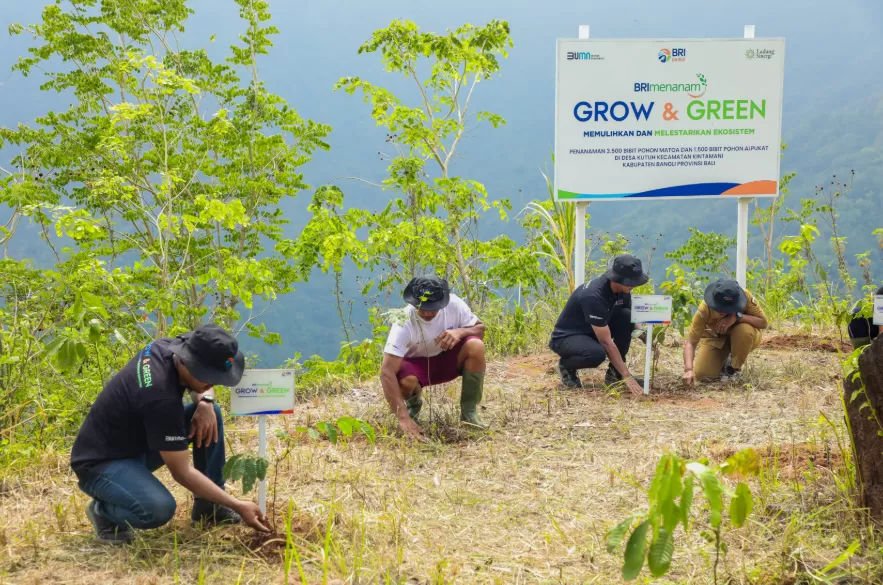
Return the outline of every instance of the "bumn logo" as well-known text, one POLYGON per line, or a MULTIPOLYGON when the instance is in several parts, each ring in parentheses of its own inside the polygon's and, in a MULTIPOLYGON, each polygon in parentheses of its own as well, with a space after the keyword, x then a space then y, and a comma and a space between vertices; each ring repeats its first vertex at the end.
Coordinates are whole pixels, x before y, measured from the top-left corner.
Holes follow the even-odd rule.
POLYGON ((584 52, 567 52, 566 57, 568 61, 575 60, 585 61, 590 60, 603 60, 603 57, 596 53, 584 52))

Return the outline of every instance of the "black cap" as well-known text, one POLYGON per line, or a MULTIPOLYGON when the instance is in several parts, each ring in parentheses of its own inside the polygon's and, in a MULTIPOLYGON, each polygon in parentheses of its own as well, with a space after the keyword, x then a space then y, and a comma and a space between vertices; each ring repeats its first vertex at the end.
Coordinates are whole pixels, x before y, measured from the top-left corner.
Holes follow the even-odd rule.
POLYGON ((720 279, 708 285, 705 292, 704 299, 706 303, 711 309, 724 314, 734 314, 743 310, 747 303, 747 296, 736 280, 730 280, 720 279))
POLYGON ((405 288, 403 294, 403 299, 409 304, 419 309, 430 311, 435 311, 443 309, 449 304, 450 298, 450 289, 447 281, 434 276, 428 276, 416 277, 411 280, 405 288))
POLYGON ((234 386, 242 379, 245 362, 243 354, 238 351, 238 343, 232 335, 216 324, 205 324, 195 330, 181 335, 173 339, 170 346, 171 351, 178 356, 193 376, 199 381, 214 385, 234 386))
POLYGON ((641 261, 635 256, 628 254, 622 254, 615 256, 604 276, 610 280, 624 286, 633 287, 640 286, 648 282, 649 276, 643 271, 641 261))

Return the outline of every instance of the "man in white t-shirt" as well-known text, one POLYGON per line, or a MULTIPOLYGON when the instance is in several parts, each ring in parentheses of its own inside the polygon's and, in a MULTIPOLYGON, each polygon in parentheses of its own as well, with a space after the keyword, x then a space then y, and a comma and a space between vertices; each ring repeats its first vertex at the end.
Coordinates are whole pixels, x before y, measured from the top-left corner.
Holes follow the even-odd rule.
POLYGON ((403 431, 412 438, 423 440, 423 434, 415 420, 422 406, 422 388, 448 382, 462 376, 461 405, 461 421, 474 426, 485 428, 477 413, 477 406, 482 399, 484 377, 486 366, 483 339, 485 328, 462 299, 450 293, 448 283, 434 276, 412 278, 402 296, 408 304, 405 322, 392 325, 385 348, 381 369, 381 380, 385 396, 403 431))

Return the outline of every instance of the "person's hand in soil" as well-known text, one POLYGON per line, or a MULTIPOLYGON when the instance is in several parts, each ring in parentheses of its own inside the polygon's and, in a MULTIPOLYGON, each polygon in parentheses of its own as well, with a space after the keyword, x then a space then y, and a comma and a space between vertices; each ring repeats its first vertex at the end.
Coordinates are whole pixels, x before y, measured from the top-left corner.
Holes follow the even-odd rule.
POLYGON ((632 376, 626 379, 626 383, 627 387, 632 394, 637 395, 643 395, 643 389, 632 376))
POLYGON ((256 531, 268 533, 270 532, 268 519, 262 514, 258 505, 252 502, 242 501, 240 506, 237 511, 240 515, 245 523, 256 531))
POLYGON ((724 334, 735 324, 737 319, 736 315, 728 315, 720 320, 715 327, 715 331, 720 334, 724 334))
POLYGON ((421 442, 425 442, 426 439, 422 431, 415 421, 409 416, 399 418, 399 426, 408 438, 421 442))
POLYGON ((695 385, 695 376, 693 370, 685 370, 682 378, 684 383, 688 387, 693 388, 695 385))

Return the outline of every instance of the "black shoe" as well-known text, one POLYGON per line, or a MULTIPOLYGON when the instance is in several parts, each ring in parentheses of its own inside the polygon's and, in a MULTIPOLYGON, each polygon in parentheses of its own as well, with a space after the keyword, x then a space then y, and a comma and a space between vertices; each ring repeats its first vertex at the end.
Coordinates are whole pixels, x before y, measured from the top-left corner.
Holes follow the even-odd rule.
POLYGON ((97 537, 100 542, 107 544, 128 544, 134 541, 134 533, 129 526, 120 527, 100 516, 96 510, 97 502, 93 500, 86 505, 86 515, 96 532, 97 537))
POLYGON ((239 514, 227 507, 197 498, 195 499, 191 517, 191 522, 208 526, 226 524, 232 525, 236 524, 240 524, 242 520, 239 514))
MULTIPOLYGON (((604 384, 608 386, 612 386, 618 384, 622 382, 622 376, 611 366, 609 366, 606 372, 605 377, 604 384)), ((643 378, 634 377, 634 379, 638 384, 638 385, 643 387, 644 383, 643 378)))
POLYGON ((740 381, 742 374, 741 369, 737 369, 732 366, 732 358, 730 354, 727 359, 720 373, 720 382, 727 382, 731 381, 736 382, 740 381))
POLYGON ((582 385, 576 369, 570 369, 562 368, 559 362, 556 366, 556 370, 560 377, 562 383, 565 387, 572 388, 582 388, 582 385))

